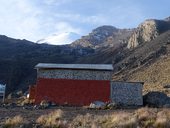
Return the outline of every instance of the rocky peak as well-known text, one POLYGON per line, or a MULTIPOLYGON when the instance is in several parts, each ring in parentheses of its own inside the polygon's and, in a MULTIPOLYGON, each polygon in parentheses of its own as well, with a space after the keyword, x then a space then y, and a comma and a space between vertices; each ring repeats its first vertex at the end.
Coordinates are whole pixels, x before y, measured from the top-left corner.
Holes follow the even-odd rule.
POLYGON ((133 48, 144 42, 147 42, 152 40, 158 36, 157 24, 156 24, 155 20, 146 20, 146 21, 139 25, 137 29, 135 31, 130 38, 128 42, 128 46, 126 47, 130 48, 133 48))
POLYGON ((127 48, 134 48, 141 44, 145 42, 148 42, 154 39, 159 35, 164 32, 170 29, 170 22, 166 20, 167 21, 163 20, 158 20, 151 19, 147 20, 140 24, 134 32, 129 39, 127 48))
POLYGON ((87 36, 83 36, 82 38, 75 41, 71 44, 71 46, 76 47, 94 47, 105 42, 107 39, 109 37, 113 35, 113 33, 118 31, 118 29, 112 26, 108 26, 104 25, 106 26, 102 26, 95 29, 90 33, 87 36))

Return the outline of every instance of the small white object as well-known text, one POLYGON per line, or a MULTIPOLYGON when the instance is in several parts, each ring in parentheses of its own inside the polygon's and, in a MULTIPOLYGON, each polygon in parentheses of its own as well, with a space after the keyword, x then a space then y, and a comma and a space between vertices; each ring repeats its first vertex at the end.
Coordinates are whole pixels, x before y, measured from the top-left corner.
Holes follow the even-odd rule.
POLYGON ((29 98, 29 94, 28 93, 26 97, 29 98))

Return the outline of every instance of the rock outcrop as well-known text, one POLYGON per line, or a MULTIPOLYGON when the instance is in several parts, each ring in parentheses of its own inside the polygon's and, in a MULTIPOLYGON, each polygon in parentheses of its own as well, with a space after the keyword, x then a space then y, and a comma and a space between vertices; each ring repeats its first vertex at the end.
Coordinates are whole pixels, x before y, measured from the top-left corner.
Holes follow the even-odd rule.
POLYGON ((143 23, 139 25, 139 26, 130 38, 128 42, 128 46, 126 47, 130 48, 133 48, 144 42, 150 41, 158 36, 158 33, 156 23, 154 20, 148 20, 143 23))
POLYGON ((94 48, 95 46, 105 42, 107 38, 108 37, 112 36, 113 33, 118 31, 118 29, 112 26, 102 26, 97 28, 93 30, 91 30, 93 31, 86 36, 83 36, 82 38, 75 41, 70 45, 73 47, 89 47, 94 48))
POLYGON ((131 36, 128 42, 127 48, 128 46, 129 50, 130 48, 134 48, 143 43, 151 41, 157 37, 157 36, 166 31, 170 29, 170 21, 166 19, 167 20, 157 20, 149 19, 151 20, 147 20, 140 24, 131 36))
POLYGON ((146 94, 146 96, 145 94, 143 98, 144 102, 144 105, 147 105, 153 107, 160 107, 169 106, 170 104, 170 97, 169 97, 165 94, 161 92, 150 92, 146 94))

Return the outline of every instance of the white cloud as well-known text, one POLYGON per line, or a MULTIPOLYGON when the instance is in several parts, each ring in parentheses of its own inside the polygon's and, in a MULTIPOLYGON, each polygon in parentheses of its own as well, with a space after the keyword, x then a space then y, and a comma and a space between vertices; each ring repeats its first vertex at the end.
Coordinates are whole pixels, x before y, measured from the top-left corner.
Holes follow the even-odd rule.
MULTIPOLYGON (((104 0, 100 0, 100 2, 97 0, 87 0, 83 1, 77 0, 0 0, 0 33, 14 38, 19 38, 23 39, 24 38, 29 40, 36 41, 43 38, 55 33, 61 34, 67 32, 74 32, 83 35, 89 33, 93 29, 101 25, 112 25, 116 27, 124 28, 135 27, 146 18, 148 18, 146 12, 150 12, 147 9, 150 9, 150 7, 145 10, 143 10, 143 5, 146 5, 146 1, 143 3, 138 1, 132 0, 131 1, 127 0, 108 0, 107 2, 104 0)), ((153 5, 158 5, 157 3, 153 5)))
POLYGON ((54 6, 57 6, 71 2, 73 0, 42 0, 44 4, 52 6, 50 5, 54 6))
POLYGON ((36 42, 39 43, 46 43, 56 45, 66 44, 70 44, 71 43, 81 37, 80 36, 80 35, 76 33, 72 32, 66 32, 62 33, 59 33, 61 34, 56 33, 45 38, 38 41, 36 42))
POLYGON ((81 29, 77 28, 74 27, 74 28, 69 24, 66 22, 57 22, 59 23, 55 24, 54 28, 55 26, 55 31, 56 29, 58 33, 69 32, 73 32, 81 34, 82 33, 81 29))
POLYGON ((19 38, 23 39, 24 38, 32 40, 35 40, 41 33, 39 30, 39 21, 37 17, 37 15, 41 13, 41 11, 36 8, 33 7, 28 1, 29 0, 11 0, 5 1, 7 0, 2 0, 0 3, 1 4, 0 9, 0 14, 2 18, 0 20, 0 33, 15 38, 19 38), (9 7, 8 8, 8 9, 5 8, 9 7))

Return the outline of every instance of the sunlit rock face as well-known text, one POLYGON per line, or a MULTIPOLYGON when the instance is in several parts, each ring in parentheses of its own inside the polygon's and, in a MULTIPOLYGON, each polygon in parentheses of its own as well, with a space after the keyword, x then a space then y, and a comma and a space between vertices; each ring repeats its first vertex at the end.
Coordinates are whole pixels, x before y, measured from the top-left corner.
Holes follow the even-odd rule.
POLYGON ((129 39, 127 47, 130 48, 134 48, 143 43, 151 41, 157 37, 159 35, 164 32, 168 30, 170 30, 170 20, 168 20, 169 18, 164 19, 166 20, 155 20, 151 19, 147 20, 140 24, 134 32, 129 39))
POLYGON ((140 44, 144 42, 147 42, 152 40, 158 36, 157 24, 156 24, 155 20, 146 20, 146 21, 139 25, 135 32, 133 33, 128 42, 128 46, 126 47, 130 48, 134 48, 138 46, 140 44))

